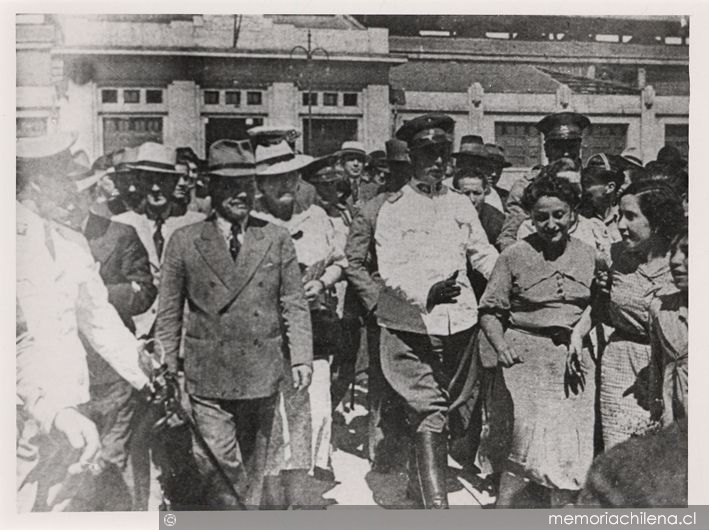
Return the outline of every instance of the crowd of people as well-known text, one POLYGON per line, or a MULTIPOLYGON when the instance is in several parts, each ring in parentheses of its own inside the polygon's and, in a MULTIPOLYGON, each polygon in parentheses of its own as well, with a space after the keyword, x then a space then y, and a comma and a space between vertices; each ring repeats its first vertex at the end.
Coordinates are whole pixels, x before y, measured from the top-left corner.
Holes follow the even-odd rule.
POLYGON ((407 496, 424 508, 448 508, 449 456, 471 475, 482 473, 499 507, 686 503, 686 420, 688 413, 688 169, 678 150, 667 145, 645 166, 629 148, 620 155, 599 152, 582 162, 582 139, 591 122, 580 114, 564 112, 548 115, 536 125, 543 137, 546 162, 507 187, 500 186, 504 169, 511 166, 502 147, 467 134, 455 152, 452 117, 429 113, 405 122, 381 150, 367 153, 359 141, 345 141, 337 152, 316 159, 296 151, 297 129, 261 125, 248 130, 248 139, 215 141, 203 161, 192 150, 148 142, 101 156, 88 168, 71 153, 77 136, 66 132, 17 140, 17 485, 19 510, 146 510, 157 477, 165 507, 214 509, 306 507, 317 503, 305 496, 307 482, 336 483, 332 458, 335 409, 353 396, 355 380, 367 393, 368 425, 366 454, 374 473, 407 472, 407 496), (674 466, 667 491, 617 479, 644 447, 674 466))

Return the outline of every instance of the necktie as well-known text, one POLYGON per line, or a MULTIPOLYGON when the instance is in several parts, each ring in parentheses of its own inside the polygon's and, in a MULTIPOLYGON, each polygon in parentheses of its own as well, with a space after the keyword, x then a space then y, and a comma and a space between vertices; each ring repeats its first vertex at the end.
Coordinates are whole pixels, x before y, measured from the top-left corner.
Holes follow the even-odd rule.
POLYGON ((155 221, 155 231, 153 235, 153 239, 157 253, 158 258, 161 258, 165 241, 164 237, 162 233, 162 227, 164 223, 164 219, 162 217, 158 217, 155 221))
POLYGON ((229 245, 229 249, 233 260, 236 261, 241 247, 241 245, 238 239, 238 236, 241 232, 241 226, 238 224, 232 224, 231 233, 232 236, 229 245))

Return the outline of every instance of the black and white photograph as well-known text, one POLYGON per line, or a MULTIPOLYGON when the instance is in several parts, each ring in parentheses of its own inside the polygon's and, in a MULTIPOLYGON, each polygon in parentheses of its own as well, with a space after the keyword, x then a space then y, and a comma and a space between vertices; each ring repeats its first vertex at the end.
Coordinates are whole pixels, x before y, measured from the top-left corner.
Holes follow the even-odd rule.
POLYGON ((16 112, 16 512, 156 512, 179 512, 235 510, 331 510, 346 506, 407 510, 465 507, 490 509, 683 508, 688 507, 689 108, 689 15, 391 14, 95 14, 15 12, 16 112))

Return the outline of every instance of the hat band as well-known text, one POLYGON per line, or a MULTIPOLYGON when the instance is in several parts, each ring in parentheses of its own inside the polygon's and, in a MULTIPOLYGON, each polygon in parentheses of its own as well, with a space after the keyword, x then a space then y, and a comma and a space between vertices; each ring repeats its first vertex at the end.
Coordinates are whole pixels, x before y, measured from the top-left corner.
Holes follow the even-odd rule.
POLYGON ((291 160, 295 158, 295 155, 292 153, 285 153, 287 154, 280 155, 259 161, 256 163, 257 167, 262 169, 268 167, 277 163, 286 162, 291 160))
POLYGON ((137 161, 129 165, 136 167, 141 166, 150 167, 161 170, 166 170, 174 172, 177 172, 174 165, 169 164, 165 163, 150 161, 137 161))
POLYGON ((241 162, 232 162, 230 163, 226 163, 213 165, 208 167, 208 172, 211 172, 223 169, 255 169, 255 165, 253 163, 241 162))

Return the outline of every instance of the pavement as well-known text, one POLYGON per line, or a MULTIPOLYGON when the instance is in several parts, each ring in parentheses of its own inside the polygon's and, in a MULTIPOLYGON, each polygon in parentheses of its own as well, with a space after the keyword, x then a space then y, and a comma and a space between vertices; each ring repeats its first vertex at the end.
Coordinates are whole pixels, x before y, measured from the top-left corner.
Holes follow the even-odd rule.
MULTIPOLYGON (((357 386, 355 393, 354 407, 350 407, 349 396, 339 405, 333 419, 333 444, 332 463, 337 484, 327 484, 322 494, 323 503, 327 509, 336 509, 338 505, 379 506, 392 509, 401 508, 416 508, 417 504, 406 497, 407 475, 403 469, 389 473, 379 473, 370 470, 370 465, 366 457, 367 421, 367 411, 363 403, 366 399, 366 389, 357 386)), ((449 458, 449 500, 449 505, 492 507, 494 499, 484 487, 484 476, 467 474, 453 458, 449 458)))

